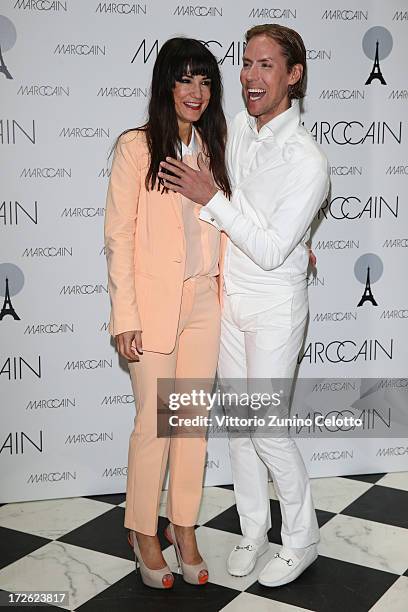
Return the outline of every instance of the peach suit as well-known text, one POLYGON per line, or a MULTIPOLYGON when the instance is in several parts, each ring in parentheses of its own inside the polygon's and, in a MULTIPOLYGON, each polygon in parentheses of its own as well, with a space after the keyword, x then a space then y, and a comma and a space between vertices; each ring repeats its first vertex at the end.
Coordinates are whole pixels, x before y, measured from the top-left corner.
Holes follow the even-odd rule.
MULTIPOLYGON (((139 362, 128 362, 136 406, 136 415, 129 445, 125 527, 149 535, 156 534, 159 502, 168 459, 169 463, 169 488, 167 500, 167 516, 174 524, 189 526, 195 525, 200 504, 207 443, 204 437, 157 438, 157 378, 181 379, 192 378, 214 379, 219 351, 220 311, 217 280, 219 247, 219 233, 214 227, 198 218, 199 207, 178 194, 145 189, 145 180, 149 159, 144 132, 135 130, 122 135, 115 151, 107 197, 105 223, 105 243, 108 268, 108 284, 111 301, 110 332, 114 337, 124 331, 142 330, 143 353, 139 362)), ((197 168, 196 154, 201 145, 196 133, 197 151, 182 158, 188 164, 197 168)))

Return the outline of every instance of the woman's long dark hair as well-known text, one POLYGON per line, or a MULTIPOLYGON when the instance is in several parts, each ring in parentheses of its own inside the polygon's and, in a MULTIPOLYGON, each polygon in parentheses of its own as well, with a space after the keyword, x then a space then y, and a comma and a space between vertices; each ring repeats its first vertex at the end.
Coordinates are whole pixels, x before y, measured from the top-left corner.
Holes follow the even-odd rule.
POLYGON ((147 122, 138 129, 145 132, 149 152, 150 162, 146 177, 146 186, 147 190, 160 189, 163 185, 158 176, 160 162, 168 156, 175 158, 181 149, 181 144, 173 95, 174 85, 186 75, 202 75, 211 79, 211 94, 208 106, 194 126, 202 139, 204 151, 209 158, 209 167, 218 186, 228 197, 232 194, 225 163, 225 148, 227 133, 226 122, 222 107, 222 97, 223 89, 221 76, 218 64, 212 53, 198 40, 180 37, 170 39, 164 43, 159 52, 153 68, 153 72, 147 122))

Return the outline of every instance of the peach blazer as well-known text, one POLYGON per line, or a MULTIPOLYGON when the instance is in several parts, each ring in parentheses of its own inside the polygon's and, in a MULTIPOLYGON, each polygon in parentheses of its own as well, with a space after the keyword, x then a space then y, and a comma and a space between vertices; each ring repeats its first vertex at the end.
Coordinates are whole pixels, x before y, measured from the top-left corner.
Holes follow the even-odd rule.
POLYGON ((175 347, 181 302, 186 253, 181 196, 171 192, 162 194, 159 190, 148 191, 145 186, 145 178, 149 161, 148 151, 144 133, 135 130, 122 135, 115 151, 107 196, 105 218, 105 245, 108 268, 108 285, 111 302, 111 312, 108 331, 114 336, 125 331, 142 329, 142 343, 145 350, 169 354, 175 347))

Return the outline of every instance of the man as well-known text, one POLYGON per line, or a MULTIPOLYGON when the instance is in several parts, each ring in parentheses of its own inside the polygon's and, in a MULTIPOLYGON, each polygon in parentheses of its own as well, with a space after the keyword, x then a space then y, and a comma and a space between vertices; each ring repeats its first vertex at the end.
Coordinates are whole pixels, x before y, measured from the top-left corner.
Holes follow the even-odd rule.
MULTIPOLYGON (((221 229, 229 237, 221 268, 223 283, 223 314, 218 375, 220 379, 293 379, 298 355, 302 344, 308 311, 306 276, 309 255, 307 245, 312 221, 327 194, 329 185, 327 160, 308 131, 300 125, 299 101, 305 94, 306 72, 306 51, 300 35, 285 26, 265 24, 251 28, 246 34, 247 43, 240 77, 247 110, 238 114, 232 123, 227 150, 227 159, 233 190, 231 203, 218 189, 204 164, 195 172, 173 159, 161 164, 176 175, 162 174, 167 186, 202 205, 200 217, 221 229)), ((318 528, 307 472, 295 442, 286 436, 230 437, 230 451, 235 493, 243 537, 228 558, 228 570, 232 575, 243 576, 252 571, 259 556, 268 550, 267 532, 271 525, 268 489, 268 473, 272 476, 282 515, 282 548, 260 573, 258 581, 265 586, 279 586, 295 580, 317 557, 318 528)))

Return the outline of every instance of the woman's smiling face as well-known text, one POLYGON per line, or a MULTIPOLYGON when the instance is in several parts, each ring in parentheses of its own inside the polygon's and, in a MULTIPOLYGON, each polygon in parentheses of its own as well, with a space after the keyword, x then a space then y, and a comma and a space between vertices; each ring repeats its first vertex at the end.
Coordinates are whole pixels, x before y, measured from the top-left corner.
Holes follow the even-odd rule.
POLYGON ((204 75, 192 75, 186 74, 181 77, 180 81, 176 81, 173 91, 175 109, 178 121, 184 123, 194 123, 198 121, 206 109, 209 103, 211 95, 211 80, 204 75))

